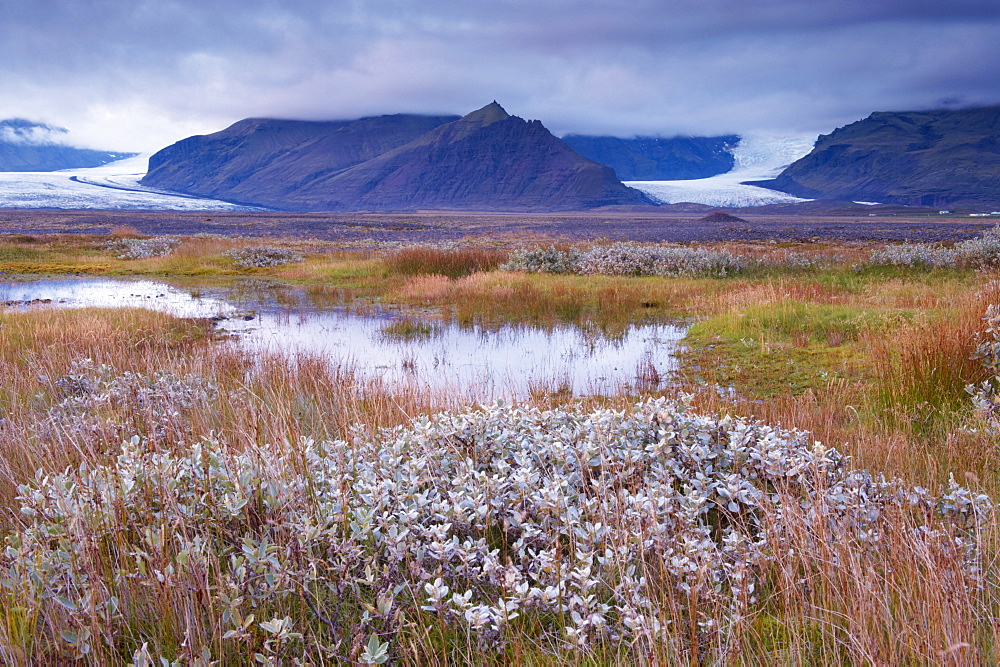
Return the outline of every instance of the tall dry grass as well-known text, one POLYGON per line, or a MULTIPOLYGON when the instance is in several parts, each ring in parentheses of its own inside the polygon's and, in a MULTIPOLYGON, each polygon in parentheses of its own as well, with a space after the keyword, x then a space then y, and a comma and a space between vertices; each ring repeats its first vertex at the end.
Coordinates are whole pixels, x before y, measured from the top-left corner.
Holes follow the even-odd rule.
POLYGON ((145 235, 132 225, 126 224, 120 224, 112 227, 109 231, 108 235, 113 238, 119 239, 128 238, 143 238, 145 235))
POLYGON ((237 449, 269 443, 293 442, 302 437, 325 439, 345 436, 351 424, 361 423, 376 427, 400 423, 411 417, 456 405, 457 399, 442 395, 393 387, 359 377, 349 365, 332 366, 325 360, 304 355, 291 359, 278 355, 256 355, 212 340, 208 323, 184 320, 145 310, 119 309, 0 311, 0 453, 0 505, 10 507, 18 486, 40 470, 61 470, 85 461, 101 461, 115 455, 123 439, 136 433, 152 448, 172 449, 211 434, 237 449), (93 361, 85 367, 75 365, 84 359, 93 361))
POLYGON ((384 260, 387 268, 390 273, 406 276, 427 275, 437 275, 456 278, 476 273, 495 270, 507 260, 508 252, 481 248, 466 248, 449 250, 426 247, 413 247, 403 249, 387 254, 384 260))
POLYGON ((969 555, 954 546, 945 533, 915 540, 920 531, 912 513, 895 508, 883 517, 888 528, 876 545, 854 535, 834 534, 820 518, 796 514, 793 506, 780 516, 766 516, 766 521, 779 522, 790 547, 766 565, 769 584, 760 612, 747 622, 744 651, 737 662, 755 663, 762 653, 781 664, 993 664, 997 658, 997 629, 992 619, 998 604, 994 565, 989 558, 996 553, 995 530, 983 536, 985 549, 974 570, 967 566, 969 555), (976 572, 987 572, 983 579, 976 572))
POLYGON ((955 410, 968 401, 964 386, 986 379, 986 370, 981 362, 973 358, 984 327, 983 317, 989 304, 999 302, 1000 290, 993 284, 982 290, 960 296, 946 308, 935 314, 919 316, 912 321, 902 322, 888 330, 881 328, 868 331, 860 341, 870 352, 874 372, 878 379, 878 390, 883 409, 901 411, 900 417, 907 420, 920 419, 919 410, 955 410))

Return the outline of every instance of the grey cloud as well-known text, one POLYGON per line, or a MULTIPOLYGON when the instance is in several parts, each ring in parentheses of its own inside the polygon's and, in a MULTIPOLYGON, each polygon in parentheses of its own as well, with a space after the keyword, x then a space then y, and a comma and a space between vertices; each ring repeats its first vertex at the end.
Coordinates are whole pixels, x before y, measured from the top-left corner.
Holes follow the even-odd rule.
POLYGON ((1000 71, 1000 2, 981 0, 864 0, 827 3, 802 0, 636 0, 624 6, 619 0, 494 0, 488 4, 457 0, 337 0, 114 0, 29 2, 2 0, 5 20, 1 24, 0 117, 25 116, 66 126, 85 142, 118 149, 153 149, 187 134, 216 130, 242 117, 263 115, 319 119, 395 112, 464 113, 496 98, 514 114, 543 120, 553 131, 628 134, 716 133, 761 130, 824 132, 878 110, 931 107, 940 104, 1000 103, 994 72, 1000 71))
POLYGON ((32 123, 24 119, 7 119, 0 122, 0 142, 19 144, 44 145, 62 144, 66 141, 68 132, 65 128, 53 127, 48 125, 32 123))

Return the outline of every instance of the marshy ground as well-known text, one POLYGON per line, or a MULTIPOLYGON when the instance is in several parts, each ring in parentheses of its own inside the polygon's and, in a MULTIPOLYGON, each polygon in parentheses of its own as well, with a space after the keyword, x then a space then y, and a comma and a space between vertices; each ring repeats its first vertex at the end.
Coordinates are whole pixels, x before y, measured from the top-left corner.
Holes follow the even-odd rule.
POLYGON ((962 244, 981 227, 962 220, 924 222, 945 245, 889 245, 920 221, 859 221, 871 235, 879 224, 893 231, 876 240, 766 241, 719 239, 695 246, 614 245, 620 227, 591 217, 571 243, 562 217, 498 234, 500 215, 460 223, 429 216, 379 218, 379 224, 440 229, 442 237, 380 227, 361 215, 331 238, 324 216, 287 216, 281 226, 304 225, 290 236, 268 215, 200 216, 118 213, 32 213, 39 228, 6 211, 0 270, 9 281, 46 276, 154 276, 195 292, 222 283, 269 291, 291 284, 326 306, 390 304, 415 315, 389 334, 419 336, 436 321, 471 327, 514 323, 587 327, 610 335, 636 323, 690 322, 678 371, 666 382, 626 388, 616 395, 574 397, 552 386, 511 405, 474 410, 457 395, 374 381, 320 358, 257 354, 218 344, 212 322, 135 309, 0 308, 0 525, 6 543, 0 559, 0 657, 9 663, 74 659, 104 664, 147 660, 305 662, 496 663, 723 662, 736 663, 993 663, 1000 639, 1000 534, 990 498, 1000 498, 995 382, 999 356, 988 306, 999 303, 997 239, 962 244), (587 255, 587 273, 519 270, 513 250, 536 247, 550 269, 587 255))

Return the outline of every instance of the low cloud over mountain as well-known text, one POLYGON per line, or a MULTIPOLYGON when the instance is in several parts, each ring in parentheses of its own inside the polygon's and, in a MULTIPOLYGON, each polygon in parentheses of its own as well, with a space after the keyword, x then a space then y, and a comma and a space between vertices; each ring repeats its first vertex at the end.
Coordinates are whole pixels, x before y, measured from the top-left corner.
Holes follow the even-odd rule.
POLYGON ((117 153, 77 148, 66 144, 68 131, 64 129, 22 119, 10 119, 0 121, 0 171, 15 171, 19 172, 40 171, 54 171, 64 169, 94 167, 135 155, 131 153, 117 153))

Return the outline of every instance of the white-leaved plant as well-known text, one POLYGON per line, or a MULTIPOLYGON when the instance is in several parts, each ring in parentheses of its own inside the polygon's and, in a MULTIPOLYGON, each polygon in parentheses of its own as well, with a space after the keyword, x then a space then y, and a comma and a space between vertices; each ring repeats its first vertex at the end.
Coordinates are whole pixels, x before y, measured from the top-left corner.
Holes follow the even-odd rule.
POLYGON ((271 246, 256 246, 227 251, 224 255, 232 259, 235 265, 242 268, 267 268, 304 261, 304 257, 301 253, 287 248, 271 246))
POLYGON ((161 236, 150 238, 134 238, 116 239, 105 244, 106 248, 110 250, 120 259, 130 260, 151 258, 170 254, 180 242, 178 238, 161 236))
POLYGON ((533 628, 533 640, 584 651, 609 644, 638 647, 675 637, 726 647, 731 629, 757 607, 766 566, 802 544, 791 540, 793 522, 806 522, 813 546, 845 541, 875 551, 898 526, 885 517, 912 514, 913 539, 948 554, 959 548, 963 562, 962 586, 981 586, 976 535, 992 502, 954 484, 943 497, 852 468, 844 457, 801 433, 737 418, 697 414, 683 405, 657 398, 620 410, 573 407, 546 410, 502 404, 418 418, 405 426, 373 433, 359 429, 352 440, 269 445, 238 452, 207 438, 177 452, 158 451, 135 438, 125 442, 115 462, 38 476, 20 488, 21 527, 7 535, 0 559, 0 586, 7 604, 61 628, 66 655, 84 657, 99 643, 130 655, 154 640, 130 619, 157 616, 156 602, 145 591, 160 591, 181 602, 198 590, 213 601, 211 610, 192 602, 192 613, 234 651, 288 659, 309 652, 312 660, 382 661, 395 635, 419 622, 439 622, 469 634, 483 651, 502 651, 516 622, 533 628), (344 609, 365 609, 360 626, 344 628, 344 609), (357 635, 371 636, 366 647, 349 656, 344 642, 357 635), (113 569, 104 565, 107 553, 120 554, 113 569))

